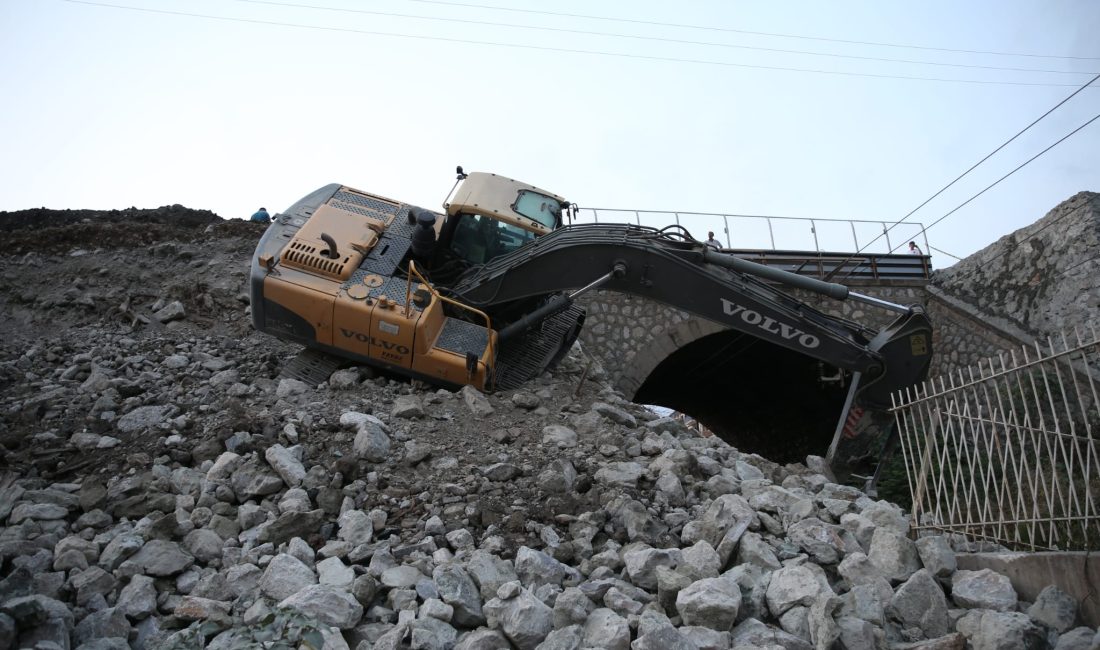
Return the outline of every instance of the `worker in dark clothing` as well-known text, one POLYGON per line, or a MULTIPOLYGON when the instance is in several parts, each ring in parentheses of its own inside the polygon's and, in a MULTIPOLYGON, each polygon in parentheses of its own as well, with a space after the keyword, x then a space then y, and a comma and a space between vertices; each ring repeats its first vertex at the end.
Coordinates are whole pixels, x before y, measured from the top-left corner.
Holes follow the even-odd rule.
POLYGON ((250 221, 258 223, 271 223, 271 218, 269 214, 264 207, 260 207, 259 210, 252 215, 250 221))

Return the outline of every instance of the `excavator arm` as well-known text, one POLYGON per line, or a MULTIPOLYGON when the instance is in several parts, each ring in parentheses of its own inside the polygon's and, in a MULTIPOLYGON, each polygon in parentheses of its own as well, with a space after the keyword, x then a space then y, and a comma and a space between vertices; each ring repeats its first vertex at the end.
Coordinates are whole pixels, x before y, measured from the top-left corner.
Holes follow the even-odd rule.
POLYGON ((904 307, 852 293, 843 285, 827 283, 748 262, 655 229, 621 224, 588 224, 560 228, 507 255, 501 256, 464 274, 451 289, 457 299, 489 311, 538 296, 562 294, 499 332, 502 348, 513 337, 555 313, 565 309, 580 292, 560 294, 568 289, 597 287, 661 302, 860 375, 861 385, 855 401, 862 407, 878 410, 888 408, 890 393, 924 379, 931 357, 931 325, 919 306, 904 307), (895 321, 878 332, 815 309, 772 286, 757 276, 842 299, 856 297, 903 313, 895 321))

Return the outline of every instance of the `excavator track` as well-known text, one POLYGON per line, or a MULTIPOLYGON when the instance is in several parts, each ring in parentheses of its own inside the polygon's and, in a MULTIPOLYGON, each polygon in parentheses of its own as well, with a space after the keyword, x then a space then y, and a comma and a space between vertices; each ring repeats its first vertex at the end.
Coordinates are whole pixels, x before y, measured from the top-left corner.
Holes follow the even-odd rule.
POLYGON ((297 379, 311 386, 315 386, 328 380, 332 373, 340 367, 346 360, 324 352, 309 348, 304 348, 291 361, 284 365, 279 374, 280 378, 290 378, 297 379))
POLYGON ((581 306, 573 305, 567 309, 542 321, 539 326, 503 347, 497 358, 496 367, 496 388, 501 389, 514 389, 540 374, 559 360, 564 355, 575 340, 579 329, 578 323, 582 323, 586 312, 581 306))

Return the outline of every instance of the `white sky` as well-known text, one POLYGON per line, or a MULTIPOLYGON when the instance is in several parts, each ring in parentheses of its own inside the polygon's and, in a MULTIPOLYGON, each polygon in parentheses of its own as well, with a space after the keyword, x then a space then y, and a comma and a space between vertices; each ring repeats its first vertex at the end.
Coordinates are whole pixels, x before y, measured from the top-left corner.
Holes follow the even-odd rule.
MULTIPOLYGON (((501 173, 543 187, 584 206, 895 221, 1100 71, 1100 2, 1085 0, 750 2, 745 1, 469 0, 513 11, 418 0, 299 0, 297 8, 243 0, 103 0, 119 6, 329 28, 300 28, 95 6, 63 0, 0 0, 0 211, 37 207, 102 209, 180 204, 247 219, 260 204, 278 212, 319 186, 333 181, 437 210, 454 181, 453 167, 501 173), (1089 59, 1006 56, 851 44, 742 34, 729 29, 942 48, 1038 54, 1089 59), (860 60, 728 47, 733 45, 957 64, 1076 72, 1026 72, 860 60), (738 66, 786 67, 881 75, 1065 85, 997 85, 848 76, 738 66), (473 24, 457 19, 724 44, 719 46, 473 24), (629 57, 509 47, 501 44, 620 53, 629 57), (604 16, 616 21, 545 15, 515 9, 604 16), (624 21, 706 26, 698 29, 624 21), (427 20, 365 12, 451 19, 427 20)), ((1080 190, 1100 190, 1100 120, 929 231, 932 246, 963 257, 1026 224, 1080 190)), ((1099 80, 912 218, 928 224, 1100 111, 1099 80)), ((779 247, 813 247, 805 223, 776 224, 779 247)), ((820 225, 823 247, 851 249, 850 229, 820 225)), ((759 230, 731 221, 732 245, 759 245, 759 230)), ((699 239, 715 222, 683 218, 699 239)), ((912 238, 900 228, 893 243, 912 238)), ((935 253, 937 267, 953 261, 935 253)))

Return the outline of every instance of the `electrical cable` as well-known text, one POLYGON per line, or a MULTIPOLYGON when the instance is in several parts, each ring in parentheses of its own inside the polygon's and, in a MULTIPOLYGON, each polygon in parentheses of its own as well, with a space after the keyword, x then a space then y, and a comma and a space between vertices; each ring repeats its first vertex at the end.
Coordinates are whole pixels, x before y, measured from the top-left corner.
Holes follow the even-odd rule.
POLYGON ((278 2, 271 0, 231 0, 240 3, 295 8, 301 8, 326 11, 464 24, 532 30, 591 36, 611 37, 669 43, 761 51, 768 52, 849 59, 868 61, 1005 71, 1060 74, 1095 74, 1088 71, 1060 70, 1008 67, 901 59, 775 48, 713 42, 607 32, 592 31, 476 20, 417 15, 296 3, 278 2))
POLYGON ((515 8, 468 3, 446 2, 439 0, 406 0, 404 1, 453 7, 471 8, 539 15, 574 18, 664 27, 669 27, 782 38, 809 40, 824 42, 945 52, 1002 56, 1082 60, 1100 60, 1100 57, 1089 57, 1066 55, 1050 55, 1044 54, 960 49, 915 45, 830 38, 736 29, 723 27, 631 19, 592 15, 515 8))
POLYGON ((592 55, 637 60, 719 66, 736 68, 809 73, 839 76, 986 85, 1047 87, 1073 87, 1078 84, 968 79, 957 79, 903 75, 895 75, 777 66, 747 64, 712 60, 636 54, 596 50, 592 50, 442 37, 349 28, 309 25, 299 23, 221 16, 206 14, 136 7, 89 0, 59 0, 68 3, 165 15, 199 18, 229 22, 316 30, 320 31, 390 37, 442 42, 501 47, 548 52, 592 55))
MULTIPOLYGON (((866 244, 858 249, 855 253, 841 262, 828 274, 823 279, 827 281, 831 279, 846 263, 852 260, 863 251, 872 244, 888 234, 892 229, 904 222, 911 216, 930 202, 936 198, 983 163, 1030 129, 1038 123, 1085 89, 1098 79, 1100 79, 1100 75, 1097 75, 1044 113, 988 154, 916 207, 866 244)), ((855 267, 839 279, 843 280, 850 276, 855 270, 855 267)), ((918 235, 927 231, 932 226, 924 227, 917 233, 918 235)), ((942 218, 931 225, 934 225, 944 218, 942 218)), ((1042 155, 1045 151, 1037 155, 1042 155)), ((891 252, 896 249, 891 249, 891 252)), ((1015 172, 1015 170, 1008 175, 1015 172)))
POLYGON ((1100 118, 1100 113, 1099 113, 1038 153, 1019 165, 1011 171, 1001 177, 929 225, 921 229, 920 234, 925 232, 939 223, 992 188, 1053 148, 1100 118))

